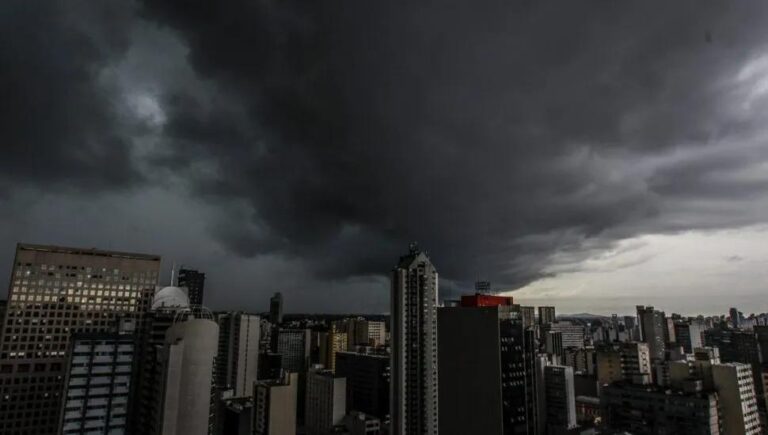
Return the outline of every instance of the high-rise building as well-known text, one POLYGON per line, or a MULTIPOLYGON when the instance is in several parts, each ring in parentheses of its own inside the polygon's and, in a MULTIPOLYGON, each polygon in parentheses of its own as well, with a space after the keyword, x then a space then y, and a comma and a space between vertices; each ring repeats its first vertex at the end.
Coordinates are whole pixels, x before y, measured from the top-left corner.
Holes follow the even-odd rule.
POLYGON ((438 274, 427 255, 412 244, 408 255, 402 256, 392 275, 391 308, 391 435, 409 435, 413 434, 436 435, 438 430, 438 356, 437 341, 438 337, 436 308, 438 303, 438 274))
POLYGON ((633 316, 624 316, 624 324, 625 330, 627 334, 628 341, 639 341, 639 332, 637 324, 637 319, 633 316))
MULTIPOLYGON (((750 364, 752 368, 753 382, 758 396, 764 396, 766 393, 763 387, 762 377, 763 363, 768 361, 762 359, 766 350, 761 347, 760 340, 764 335, 762 328, 755 331, 747 331, 724 328, 714 328, 704 331, 704 337, 705 345, 709 347, 715 347, 718 349, 720 358, 724 363, 735 362, 750 364)), ((758 404, 762 413, 766 413, 765 402, 761 400, 758 404)))
POLYGON ((561 332, 563 348, 585 348, 585 330, 583 326, 566 321, 560 321, 545 324, 541 328, 541 332, 544 337, 550 332, 561 332))
POLYGON ((565 349, 565 354, 563 360, 563 364, 574 368, 574 373, 588 376, 595 377, 597 373, 597 361, 596 357, 597 353, 594 347, 585 347, 584 349, 572 348, 565 349))
POLYGON ((219 329, 211 313, 204 309, 188 309, 178 313, 173 325, 168 328, 165 335, 165 345, 162 352, 163 374, 163 395, 161 403, 161 434, 166 435, 207 435, 213 423, 211 418, 214 363, 218 348, 219 329))
POLYGON ((148 308, 157 280, 160 264, 160 256, 63 247, 18 244, 11 273, 4 327, 0 331, 0 434, 52 434, 57 432, 68 346, 71 334, 79 332, 109 332, 114 326, 117 318, 126 316, 139 319, 148 308))
POLYGON ((269 321, 274 325, 279 325, 282 323, 283 315, 283 297, 281 293, 277 291, 270 299, 270 316, 269 321))
POLYGON ((309 367, 311 344, 311 331, 308 329, 281 329, 278 331, 277 348, 277 353, 282 354, 282 369, 294 373, 304 373, 309 367))
POLYGON ((381 321, 373 321, 361 318, 346 318, 348 319, 338 320, 333 322, 332 327, 335 331, 346 333, 348 339, 347 346, 350 349, 356 346, 370 346, 375 347, 384 345, 386 340, 386 331, 385 322, 381 321))
POLYGON ((191 305, 203 305, 204 296, 205 274, 196 270, 181 268, 178 273, 178 286, 186 288, 188 291, 189 300, 191 305))
POLYGON ((755 435, 761 433, 760 422, 751 368, 749 364, 735 363, 726 363, 722 364, 715 364, 711 367, 714 386, 720 398, 720 410, 723 427, 721 433, 729 435, 755 435))
POLYGON ((60 427, 58 432, 62 434, 106 433, 127 433, 130 403, 130 392, 133 380, 134 354, 136 342, 135 325, 132 321, 122 323, 119 332, 83 333, 75 334, 70 341, 64 386, 64 395, 60 418, 60 427))
POLYGON ((341 424, 346 412, 346 379, 336 375, 331 371, 325 369, 320 365, 310 369, 307 375, 305 418, 305 426, 308 435, 327 435, 335 425, 341 424))
POLYGON ((729 313, 730 320, 732 328, 737 330, 740 326, 740 314, 737 308, 730 308, 729 313))
POLYGON ((544 325, 555 322, 556 319, 555 308, 554 306, 538 306, 538 321, 540 325, 544 325))
POLYGON ((637 308, 637 316, 639 321, 640 331, 640 337, 642 342, 648 343, 651 359, 660 361, 664 359, 666 349, 665 332, 667 326, 664 312, 654 310, 654 306, 645 306, 639 305, 637 308))
POLYGON ((258 378, 259 347, 260 339, 260 320, 259 316, 238 312, 226 312, 216 314, 216 320, 219 325, 219 335, 215 382, 218 389, 232 389, 235 397, 251 396, 253 384, 258 378))
POLYGON ((326 368, 331 371, 336 371, 336 356, 338 352, 347 350, 348 339, 346 332, 342 332, 336 331, 333 327, 330 331, 320 333, 319 344, 320 363, 326 368))
POLYGON ((336 359, 336 375, 346 378, 347 388, 347 411, 357 411, 374 416, 383 421, 389 421, 389 397, 390 359, 388 354, 348 352, 338 352, 336 359))
POLYGON ((668 362, 670 373, 670 385, 674 388, 684 388, 697 382, 696 391, 715 391, 719 398, 719 411, 722 434, 733 434, 740 435, 761 433, 758 406, 751 366, 743 363, 720 363, 717 348, 701 348, 696 350, 694 359, 668 362))
POLYGON ((520 306, 520 311, 522 319, 523 325, 526 327, 530 327, 534 326, 536 321, 535 318, 535 307, 531 306, 520 306))
POLYGON ((569 430, 575 428, 577 424, 576 419, 575 396, 573 368, 559 365, 549 365, 544 368, 545 386, 545 395, 546 423, 548 433, 564 433, 569 430))
POLYGON ((718 393, 692 390, 688 391, 679 390, 672 392, 666 389, 651 385, 637 385, 624 382, 620 382, 602 387, 600 397, 602 422, 606 433, 630 433, 636 435, 681 434, 701 434, 716 435, 722 433, 720 430, 718 408, 718 393))
POLYGON ((503 304, 498 306, 474 306, 446 307, 438 309, 440 377, 439 396, 440 407, 440 431, 441 435, 474 433, 493 434, 522 433, 535 434, 537 421, 536 412, 535 357, 536 347, 532 331, 524 327, 519 311, 516 306, 503 304))
POLYGON ((664 328, 664 338, 668 348, 672 344, 677 343, 677 337, 676 339, 674 320, 670 318, 665 317, 663 322, 664 328))
POLYGON ((359 346, 360 345, 371 346, 376 347, 385 345, 386 339, 386 331, 385 322, 381 321, 361 320, 357 320, 355 328, 355 345, 359 346))
POLYGON ((563 335, 561 331, 547 331, 545 335, 545 349, 548 355, 555 356, 558 360, 564 356, 563 335))
POLYGON ((254 435, 282 435, 295 434, 297 427, 296 415, 298 395, 297 387, 299 382, 298 374, 285 372, 280 379, 260 381, 254 385, 253 426, 254 435))
POLYGON ((637 342, 631 342, 627 343, 616 343, 609 345, 600 347, 597 351, 597 374, 598 382, 602 385, 610 384, 614 382, 623 381, 639 384, 646 384, 650 383, 652 370, 649 348, 647 343, 637 342))
POLYGON ((162 419, 162 408, 161 399, 164 394, 165 357, 163 355, 166 343, 166 332, 175 323, 178 312, 189 309, 189 301, 185 289, 169 286, 160 289, 155 293, 151 309, 144 317, 140 331, 139 341, 135 358, 138 362, 137 373, 133 398, 134 407, 130 433, 159 433, 162 419))
POLYGON ((704 329, 700 323, 695 321, 688 322, 686 321, 677 321, 674 325, 676 340, 677 343, 683 347, 685 353, 693 353, 694 349, 698 348, 703 346, 702 335, 704 329))

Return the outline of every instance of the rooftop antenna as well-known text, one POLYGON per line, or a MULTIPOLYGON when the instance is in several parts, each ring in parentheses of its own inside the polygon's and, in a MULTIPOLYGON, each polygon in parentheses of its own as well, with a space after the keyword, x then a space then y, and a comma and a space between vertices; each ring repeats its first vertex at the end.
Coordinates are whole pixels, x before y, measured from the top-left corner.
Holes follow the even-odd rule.
POLYGON ((175 278, 175 274, 176 264, 177 263, 173 262, 172 267, 170 281, 170 286, 174 286, 175 278))

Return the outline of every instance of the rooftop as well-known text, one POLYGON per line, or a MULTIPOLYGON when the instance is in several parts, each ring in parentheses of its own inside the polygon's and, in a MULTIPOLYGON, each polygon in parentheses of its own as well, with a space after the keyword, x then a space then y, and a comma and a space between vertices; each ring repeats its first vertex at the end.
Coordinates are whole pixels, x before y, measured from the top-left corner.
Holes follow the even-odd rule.
POLYGON ((49 253, 56 253, 78 255, 86 255, 115 258, 138 259, 152 261, 160 261, 161 257, 157 255, 102 250, 94 248, 79 248, 50 245, 38 245, 34 244, 18 243, 16 249, 26 251, 35 251, 49 253))

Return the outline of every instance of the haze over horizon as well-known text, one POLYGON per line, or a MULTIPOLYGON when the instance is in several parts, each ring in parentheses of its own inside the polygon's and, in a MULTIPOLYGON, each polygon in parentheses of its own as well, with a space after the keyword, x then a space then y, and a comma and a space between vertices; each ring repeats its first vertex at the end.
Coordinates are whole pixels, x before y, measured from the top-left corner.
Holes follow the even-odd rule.
POLYGON ((655 2, 446 2, 440 9, 411 2, 182 2, 175 0, 36 2, 9 0, 0 5, 0 125, 4 137, 0 168, 0 282, 7 282, 17 241, 162 254, 167 274, 172 262, 203 270, 208 276, 207 304, 216 309, 265 310, 274 291, 284 292, 287 312, 384 312, 389 305, 389 271, 414 239, 429 252, 441 278, 441 294, 448 299, 471 290, 478 277, 522 301, 557 301, 558 313, 630 314, 635 304, 651 304, 667 312, 724 314, 731 305, 748 312, 768 312, 768 58, 768 3, 703 1, 655 2))

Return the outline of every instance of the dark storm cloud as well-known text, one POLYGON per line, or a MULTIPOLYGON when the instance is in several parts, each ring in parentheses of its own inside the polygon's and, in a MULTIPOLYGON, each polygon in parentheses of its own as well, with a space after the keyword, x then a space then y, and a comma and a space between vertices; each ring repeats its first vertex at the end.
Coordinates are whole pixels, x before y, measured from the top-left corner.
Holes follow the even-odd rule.
MULTIPOLYGON (((145 0, 147 16, 178 31, 189 45, 191 63, 202 76, 217 81, 241 99, 251 117, 248 127, 235 125, 227 116, 201 118, 196 105, 168 105, 167 135, 183 155, 191 142, 219 167, 217 178, 202 180, 207 189, 248 200, 258 231, 250 236, 234 231, 221 231, 232 248, 247 254, 278 250, 307 258, 324 274, 341 276, 384 272, 409 240, 419 240, 432 251, 445 277, 462 282, 482 274, 511 287, 539 277, 554 251, 579 249, 589 239, 593 246, 640 231, 654 231, 642 222, 658 222, 664 195, 718 196, 727 193, 738 198, 766 186, 765 180, 729 184, 715 177, 703 161, 632 172, 632 161, 663 156, 674 149, 704 147, 734 135, 751 136, 763 119, 731 112, 728 84, 740 66, 759 54, 768 40, 764 24, 768 7, 760 3, 682 2, 661 5, 650 2, 444 2, 438 5, 415 2, 320 2, 286 1, 185 2, 145 0)), ((734 152, 717 171, 738 170, 754 157, 734 152)))
MULTIPOLYGON (((94 26, 110 8, 78 2, 78 15, 55 1, 33 9, 20 2, 3 19, 0 59, 3 63, 3 126, 12 149, 0 166, 0 179, 18 183, 42 178, 82 185, 124 186, 150 174, 169 172, 186 182, 196 196, 219 209, 209 224, 211 233, 237 256, 273 256, 297 259, 320 280, 385 273, 410 241, 417 240, 430 252, 449 286, 461 286, 481 276, 507 288, 523 285, 546 274, 557 253, 573 262, 624 237, 653 232, 745 225, 765 219, 758 211, 738 214, 738 207, 754 201, 768 185, 766 178, 754 175, 768 156, 765 145, 765 98, 752 91, 763 72, 743 69, 768 51, 768 5, 763 2, 680 1, 676 2, 581 2, 501 1, 389 2, 272 0, 187 1, 142 0, 135 16, 131 7, 111 16, 114 24, 94 26), (141 87, 143 80, 157 80, 162 122, 139 166, 131 164, 135 128, 115 113, 121 93, 102 85, 99 72, 118 63, 137 29, 160 28, 142 32, 145 50, 162 46, 160 39, 179 38, 189 51, 177 61, 190 64, 197 76, 146 78, 133 71, 126 82, 141 87), (49 35, 31 32, 28 26, 49 27, 49 35), (23 40, 9 37, 16 32, 29 36, 23 40), (696 219, 703 207, 709 219, 696 219), (103 162, 129 162, 116 167, 103 162)), ((152 71, 161 56, 131 53, 138 68, 152 71)))
POLYGON ((48 190, 73 187, 86 187, 93 190, 109 189, 129 185, 141 177, 132 166, 129 138, 122 136, 110 90, 100 82, 100 72, 123 52, 129 43, 125 27, 130 10, 118 1, 91 2, 73 1, 11 1, 0 4, 0 131, 2 135, 2 156, 0 160, 0 190, 27 184, 35 185, 48 190))

